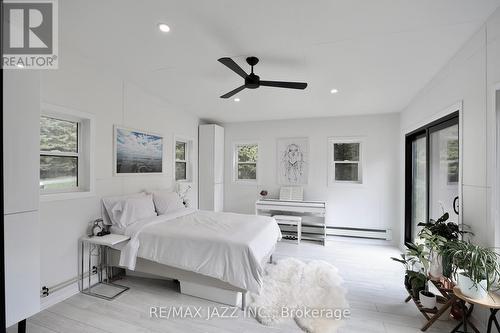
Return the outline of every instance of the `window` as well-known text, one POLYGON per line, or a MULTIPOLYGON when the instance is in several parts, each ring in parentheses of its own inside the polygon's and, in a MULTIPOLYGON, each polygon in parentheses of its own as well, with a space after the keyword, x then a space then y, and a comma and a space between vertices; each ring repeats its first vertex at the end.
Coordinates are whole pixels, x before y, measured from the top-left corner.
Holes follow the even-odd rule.
POLYGON ((258 150, 258 144, 252 143, 245 143, 241 144, 235 144, 235 181, 256 181, 257 179, 258 150))
POLYGON ((192 159, 194 155, 193 151, 193 140, 189 138, 175 136, 174 141, 174 176, 175 181, 184 182, 189 182, 192 180, 193 168, 193 164, 192 159))
POLYGON ((188 180, 188 143, 184 141, 180 141, 176 140, 175 147, 175 180, 177 181, 188 180))
POLYGON ((78 122, 55 118, 47 116, 41 116, 40 125, 40 190, 47 192, 57 192, 78 189, 79 183, 78 171, 80 155, 79 134, 80 126, 78 122))
POLYGON ((329 183, 362 183, 362 145, 361 140, 356 140, 352 139, 344 140, 330 139, 329 146, 330 163, 329 168, 329 183))
POLYGON ((94 115, 54 105, 42 103, 42 114, 40 118, 40 178, 39 187, 42 201, 47 201, 67 199, 73 199, 79 197, 86 197, 94 195, 93 153, 94 141, 93 135, 94 121, 94 115))

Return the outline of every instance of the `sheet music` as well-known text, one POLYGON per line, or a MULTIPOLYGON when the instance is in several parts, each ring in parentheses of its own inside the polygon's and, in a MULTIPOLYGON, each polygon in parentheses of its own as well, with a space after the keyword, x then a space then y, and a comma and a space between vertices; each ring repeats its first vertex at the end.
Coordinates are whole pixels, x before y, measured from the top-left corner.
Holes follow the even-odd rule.
POLYGON ((280 195, 279 199, 281 200, 294 201, 303 201, 303 187, 297 186, 289 186, 285 187, 281 187, 280 191, 280 195))

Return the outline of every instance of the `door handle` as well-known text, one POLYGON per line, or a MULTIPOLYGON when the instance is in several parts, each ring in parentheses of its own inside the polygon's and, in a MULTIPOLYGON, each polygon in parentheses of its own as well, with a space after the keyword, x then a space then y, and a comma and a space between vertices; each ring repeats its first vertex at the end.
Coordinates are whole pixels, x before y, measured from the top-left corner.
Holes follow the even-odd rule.
POLYGON ((453 204, 453 209, 456 215, 457 214, 458 216, 459 212, 459 208, 458 204, 459 198, 457 195, 454 199, 453 204))

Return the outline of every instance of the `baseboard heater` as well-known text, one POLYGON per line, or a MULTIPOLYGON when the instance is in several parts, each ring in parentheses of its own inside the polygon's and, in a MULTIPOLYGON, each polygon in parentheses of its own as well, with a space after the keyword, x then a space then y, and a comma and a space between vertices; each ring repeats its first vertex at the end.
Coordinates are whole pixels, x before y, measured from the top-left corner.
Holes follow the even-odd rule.
MULTIPOLYGON (((326 231, 327 237, 330 236, 351 237, 356 238, 379 239, 380 240, 392 240, 392 229, 373 229, 361 228, 339 227, 327 226, 326 231)), ((314 240, 314 235, 323 235, 323 228, 320 226, 302 224, 302 233, 303 239, 314 240)), ((284 231, 293 233, 295 228, 283 225, 279 227, 284 231)))
POLYGON ((364 238, 375 239, 388 240, 392 240, 392 229, 367 229, 359 228, 339 227, 335 227, 327 226, 327 236, 338 236, 347 237, 364 238))

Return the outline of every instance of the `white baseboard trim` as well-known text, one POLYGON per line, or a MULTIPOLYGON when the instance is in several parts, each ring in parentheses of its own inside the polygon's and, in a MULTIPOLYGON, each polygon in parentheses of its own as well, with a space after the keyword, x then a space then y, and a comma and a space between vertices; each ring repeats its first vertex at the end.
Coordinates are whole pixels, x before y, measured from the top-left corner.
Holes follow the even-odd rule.
MULTIPOLYGON (((40 310, 42 311, 50 307, 67 299, 72 296, 77 294, 80 292, 79 287, 80 280, 78 280, 73 283, 69 285, 54 292, 49 293, 49 295, 41 298, 40 303, 40 310)), ((98 282, 98 277, 95 273, 91 278, 91 283, 92 285, 98 282)), ((84 281, 84 288, 88 287, 88 277, 84 281)))

